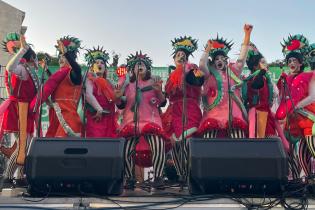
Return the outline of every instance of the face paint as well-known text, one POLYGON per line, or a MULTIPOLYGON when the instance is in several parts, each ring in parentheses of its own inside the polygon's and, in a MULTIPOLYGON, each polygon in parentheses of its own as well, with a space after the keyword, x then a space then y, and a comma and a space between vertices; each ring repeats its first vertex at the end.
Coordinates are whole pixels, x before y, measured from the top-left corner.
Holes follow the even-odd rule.
POLYGON ((288 59, 287 64, 289 68, 290 74, 298 74, 300 71, 300 67, 301 69, 302 63, 301 65, 297 58, 292 57, 288 59))
POLYGON ((144 62, 140 62, 142 61, 139 62, 135 65, 134 70, 135 75, 137 75, 141 78, 143 79, 145 76, 147 71, 146 64, 145 66, 144 62))
POLYGON ((95 72, 98 76, 102 76, 104 73, 106 69, 105 66, 106 68, 104 61, 100 59, 96 59, 94 64, 93 65, 92 69, 94 73, 95 72))
POLYGON ((176 66, 184 64, 186 61, 187 63, 187 58, 185 53, 182 51, 178 51, 175 55, 174 62, 176 66))
POLYGON ((227 66, 227 57, 226 57, 222 55, 217 55, 219 56, 216 56, 214 61, 214 65, 217 70, 225 70, 227 66))

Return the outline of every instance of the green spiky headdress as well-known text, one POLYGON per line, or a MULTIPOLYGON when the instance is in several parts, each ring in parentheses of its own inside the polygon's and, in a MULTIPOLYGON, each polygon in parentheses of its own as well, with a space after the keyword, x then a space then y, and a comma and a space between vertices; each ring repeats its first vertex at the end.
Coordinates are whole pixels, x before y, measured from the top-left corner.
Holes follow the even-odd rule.
POLYGON ((306 56, 308 49, 309 43, 306 37, 300 34, 293 35, 293 36, 290 34, 286 41, 284 38, 283 41, 285 42, 281 43, 282 47, 282 53, 283 53, 285 57, 291 53, 300 53, 303 57, 306 56))
POLYGON ((307 61, 310 63, 314 63, 315 61, 315 43, 311 44, 310 44, 308 48, 307 57, 307 61))
POLYGON ((193 52, 197 50, 198 46, 197 43, 198 41, 190 36, 189 37, 185 36, 184 37, 176 38, 175 37, 174 41, 171 41, 174 52, 171 54, 174 55, 179 51, 181 50, 187 53, 187 57, 193 53, 193 52))
POLYGON ((12 32, 6 35, 3 41, 2 40, 3 51, 7 52, 11 54, 13 54, 17 53, 20 48, 20 35, 18 33, 12 32))
POLYGON ((254 44, 251 42, 250 42, 247 56, 246 61, 247 62, 249 62, 251 59, 252 58, 255 56, 259 56, 259 55, 263 57, 263 56, 259 51, 255 44, 254 44))
POLYGON ((88 65, 92 65, 95 61, 95 60, 100 59, 104 61, 105 65, 108 64, 109 56, 110 55, 106 52, 107 51, 102 49, 104 48, 99 46, 96 48, 86 50, 88 51, 85 55, 85 60, 87 61, 88 65))
MULTIPOLYGON (((71 52, 75 54, 75 56, 78 52, 80 48, 81 42, 78 38, 69 36, 65 36, 59 39, 63 44, 65 47, 67 51, 67 52, 71 52)), ((55 46, 59 52, 60 53, 61 53, 59 48, 57 47, 59 46, 55 46)))
POLYGON ((141 50, 139 53, 138 50, 134 56, 134 54, 130 54, 127 59, 127 63, 126 65, 129 70, 130 70, 134 69, 135 65, 140 62, 143 62, 148 70, 150 70, 152 67, 152 60, 146 55, 148 54, 142 54, 141 50))
POLYGON ((210 50, 209 55, 212 59, 213 61, 217 54, 222 53, 226 56, 227 56, 233 45, 232 41, 230 41, 228 42, 226 38, 225 40, 222 36, 221 39, 217 33, 217 37, 215 39, 211 39, 211 40, 213 43, 213 48, 210 50))
POLYGON ((310 57, 315 57, 315 43, 313 43, 309 45, 307 56, 310 57))

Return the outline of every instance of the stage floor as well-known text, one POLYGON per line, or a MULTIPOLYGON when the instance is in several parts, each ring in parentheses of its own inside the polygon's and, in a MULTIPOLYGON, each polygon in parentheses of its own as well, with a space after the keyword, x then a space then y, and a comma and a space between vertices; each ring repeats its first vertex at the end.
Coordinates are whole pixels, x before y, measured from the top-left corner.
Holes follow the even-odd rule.
MULTIPOLYGON (((267 204, 267 203, 276 199, 272 198, 241 198, 233 199, 226 196, 215 196, 211 195, 203 196, 190 196, 187 189, 181 191, 180 188, 173 187, 165 190, 148 192, 137 188, 135 191, 124 191, 123 195, 105 197, 91 195, 77 196, 50 196, 46 198, 37 198, 27 196, 26 190, 22 188, 11 190, 11 196, 7 195, 9 191, 4 191, 3 195, 0 196, 0 209, 14 210, 17 209, 99 209, 97 208, 106 209, 177 209, 181 210, 188 209, 194 209, 198 210, 203 209, 218 209, 223 210, 234 209, 249 209, 244 205, 240 204, 240 202, 245 203, 267 204)), ((309 197, 308 202, 308 209, 315 209, 315 200, 309 197)), ((286 199, 286 204, 291 204, 294 202, 299 202, 299 200, 293 199, 286 199)), ((271 209, 286 209, 279 204, 274 203, 274 207, 271 209)))

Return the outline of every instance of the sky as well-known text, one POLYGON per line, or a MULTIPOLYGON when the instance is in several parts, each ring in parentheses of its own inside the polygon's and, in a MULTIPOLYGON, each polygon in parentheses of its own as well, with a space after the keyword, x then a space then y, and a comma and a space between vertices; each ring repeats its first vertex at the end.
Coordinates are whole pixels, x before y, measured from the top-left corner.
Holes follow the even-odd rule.
MULTIPOLYGON (((44 51, 56 56, 55 44, 58 38, 67 35, 77 36, 82 42, 82 46, 87 49, 98 45, 103 46, 110 54, 114 51, 121 55, 119 63, 125 63, 126 56, 140 50, 152 58, 154 66, 167 66, 173 64, 171 40, 178 36, 188 35, 198 39, 199 47, 190 61, 198 64, 205 44, 209 38, 215 37, 217 33, 225 38, 234 42, 234 46, 229 55, 232 59, 236 59, 244 36, 243 26, 246 22, 254 26, 251 39, 269 62, 279 59, 283 59, 280 42, 290 34, 302 33, 309 39, 310 43, 315 43, 315 0, 310 0, 21 0, 3 0, 26 13, 23 25, 27 26, 26 40, 34 45, 36 51, 44 51)), ((82 50, 78 61, 84 62, 82 50)))

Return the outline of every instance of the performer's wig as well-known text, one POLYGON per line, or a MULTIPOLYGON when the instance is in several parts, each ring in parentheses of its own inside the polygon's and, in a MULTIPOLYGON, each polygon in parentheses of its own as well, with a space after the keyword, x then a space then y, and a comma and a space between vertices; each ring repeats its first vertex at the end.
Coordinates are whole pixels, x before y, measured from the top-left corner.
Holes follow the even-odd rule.
MULTIPOLYGON (((66 49, 69 55, 75 60, 77 58, 77 54, 79 51, 81 43, 81 41, 77 38, 69 36, 65 36, 59 39, 62 42, 66 49)), ((55 46, 59 52, 60 55, 61 53, 61 52, 58 46, 55 46)))
POLYGON ((135 81, 136 77, 134 73, 134 71, 135 65, 139 63, 139 62, 143 62, 145 65, 147 69, 147 72, 145 77, 144 80, 147 80, 151 78, 152 60, 146 55, 148 54, 142 54, 141 50, 139 53, 138 50, 135 54, 131 54, 126 58, 127 62, 126 66, 129 71, 131 71, 132 75, 130 79, 131 82, 135 81))
POLYGON ((256 46, 252 43, 250 43, 249 46, 249 48, 247 56, 246 63, 248 67, 251 71, 253 71, 255 67, 259 65, 260 60, 264 57, 259 51, 256 46))
POLYGON ((293 57, 297 59, 302 64, 301 69, 301 71, 303 71, 306 64, 306 58, 305 60, 309 47, 309 43, 306 37, 300 34, 295 34, 297 35, 289 35, 286 41, 284 38, 283 41, 285 42, 281 43, 282 47, 282 52, 285 57, 286 63, 288 62, 289 58, 293 57))
MULTIPOLYGON (((216 56, 221 55, 225 56, 223 57, 228 57, 228 54, 232 47, 234 43, 231 41, 228 42, 226 38, 225 40, 222 36, 220 39, 218 33, 217 36, 215 39, 210 39, 213 43, 213 49, 210 50, 209 55, 211 57, 212 61, 214 60, 216 56)), ((207 46, 206 44, 205 49, 207 46)))
MULTIPOLYGON (((20 36, 19 34, 14 32, 11 32, 7 34, 2 42, 3 49, 6 53, 7 52, 12 55, 18 52, 21 46, 20 41, 20 36)), ((23 56, 23 57, 28 63, 31 59, 36 57, 36 54, 30 46, 28 50, 23 56)))
POLYGON ((197 40, 192 38, 191 36, 187 37, 188 36, 183 36, 185 37, 176 38, 172 41, 171 41, 174 52, 172 53, 173 57, 173 59, 178 51, 183 51, 186 55, 187 59, 191 54, 198 49, 197 40))
POLYGON ((88 49, 86 54, 85 55, 85 60, 87 61, 88 65, 92 65, 98 59, 102 60, 104 62, 105 66, 107 66, 109 58, 109 54, 105 51, 107 50, 103 50, 103 47, 98 46, 97 48, 93 47, 93 49, 88 49))
POLYGON ((315 43, 314 43, 310 45, 309 46, 307 54, 307 60, 312 70, 314 70, 315 68, 315 43))

